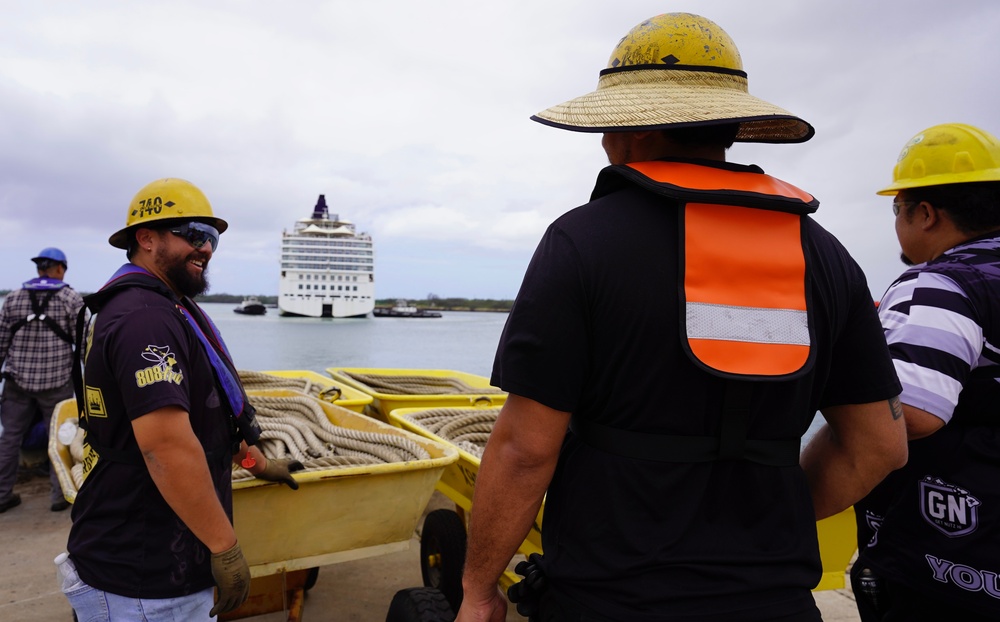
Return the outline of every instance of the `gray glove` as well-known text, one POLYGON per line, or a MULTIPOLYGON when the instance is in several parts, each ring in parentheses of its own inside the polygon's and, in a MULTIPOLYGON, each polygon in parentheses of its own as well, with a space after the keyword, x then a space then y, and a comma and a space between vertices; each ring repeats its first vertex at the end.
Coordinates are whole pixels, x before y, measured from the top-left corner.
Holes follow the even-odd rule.
POLYGON ((304 469, 304 467, 300 461, 292 459, 267 459, 267 463, 265 469, 260 473, 256 475, 257 478, 268 481, 284 483, 294 490, 296 490, 300 487, 290 473, 304 469))
POLYGON ((210 617, 236 610, 247 598, 250 590, 250 569, 238 542, 228 550, 211 555, 211 568, 213 576, 218 588, 214 607, 210 610, 210 617))

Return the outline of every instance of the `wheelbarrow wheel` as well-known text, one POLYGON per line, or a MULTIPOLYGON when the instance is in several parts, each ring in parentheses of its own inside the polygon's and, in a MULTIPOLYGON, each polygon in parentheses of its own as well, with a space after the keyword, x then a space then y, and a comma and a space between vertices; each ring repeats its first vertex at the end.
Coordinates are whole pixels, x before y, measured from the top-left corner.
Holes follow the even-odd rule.
POLYGON ((431 512, 425 518, 420 542, 421 570, 424 586, 438 589, 447 600, 453 611, 457 612, 461 605, 463 597, 462 576, 466 551, 467 537, 464 522, 456 512, 446 509, 439 509, 431 512))
POLYGON ((452 610, 445 596, 436 588, 423 587, 419 588, 408 588, 398 591, 392 599, 385 622, 451 622, 455 620, 456 614, 452 610))
POLYGON ((318 577, 319 567, 314 567, 309 569, 304 582, 303 589, 305 591, 307 591, 314 587, 317 581, 318 577))

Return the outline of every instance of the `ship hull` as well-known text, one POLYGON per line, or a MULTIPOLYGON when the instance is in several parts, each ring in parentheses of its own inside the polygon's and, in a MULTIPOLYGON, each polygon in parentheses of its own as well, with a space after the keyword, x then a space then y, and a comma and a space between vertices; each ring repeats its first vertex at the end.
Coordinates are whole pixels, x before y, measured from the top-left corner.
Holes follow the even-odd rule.
POLYGON ((279 313, 283 316, 288 316, 325 318, 360 318, 367 317, 375 307, 373 299, 363 300, 344 300, 340 299, 320 300, 283 299, 279 301, 279 313))

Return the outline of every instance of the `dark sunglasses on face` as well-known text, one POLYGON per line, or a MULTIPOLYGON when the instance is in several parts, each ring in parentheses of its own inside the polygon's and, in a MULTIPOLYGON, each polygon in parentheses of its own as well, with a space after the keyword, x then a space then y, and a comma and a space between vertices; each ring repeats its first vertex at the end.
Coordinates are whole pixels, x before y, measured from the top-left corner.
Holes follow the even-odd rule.
POLYGON ((218 251, 220 235, 218 230, 210 225, 200 222, 192 221, 179 226, 173 227, 167 230, 171 233, 186 240, 190 245, 196 249, 201 249, 206 243, 210 243, 213 253, 218 251))

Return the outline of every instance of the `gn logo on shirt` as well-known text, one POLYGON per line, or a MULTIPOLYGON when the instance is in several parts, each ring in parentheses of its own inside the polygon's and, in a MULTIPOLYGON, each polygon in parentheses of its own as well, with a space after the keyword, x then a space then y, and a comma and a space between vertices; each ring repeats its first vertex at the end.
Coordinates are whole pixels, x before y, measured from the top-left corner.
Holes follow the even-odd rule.
POLYGON ((978 507, 982 502, 968 491, 932 476, 927 476, 919 482, 920 492, 920 511, 925 521, 948 537, 960 537, 974 532, 978 526, 978 507))
POLYGON ((178 385, 183 381, 183 372, 173 369, 178 364, 169 346, 148 345, 141 353, 142 358, 155 364, 145 368, 135 371, 136 385, 141 388, 160 382, 172 382, 178 385))

